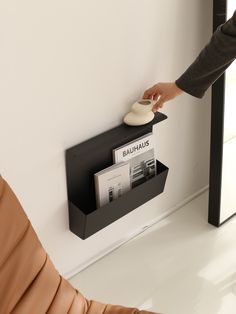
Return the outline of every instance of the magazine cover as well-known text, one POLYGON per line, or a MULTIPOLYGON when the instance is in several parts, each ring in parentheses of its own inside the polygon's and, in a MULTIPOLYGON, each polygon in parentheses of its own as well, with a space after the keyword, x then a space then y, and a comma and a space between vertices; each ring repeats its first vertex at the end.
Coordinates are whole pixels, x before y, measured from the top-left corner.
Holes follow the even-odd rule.
POLYGON ((109 167, 95 174, 94 175, 95 182, 96 198, 97 208, 101 207, 110 202, 111 202, 119 197, 123 194, 130 190, 130 167, 129 162, 120 162, 109 167))
POLYGON ((132 188, 140 184, 153 177, 156 173, 156 165, 154 147, 153 133, 151 132, 147 134, 132 141, 113 150, 113 159, 114 163, 116 163, 124 161, 128 161, 130 164, 130 180, 132 188))

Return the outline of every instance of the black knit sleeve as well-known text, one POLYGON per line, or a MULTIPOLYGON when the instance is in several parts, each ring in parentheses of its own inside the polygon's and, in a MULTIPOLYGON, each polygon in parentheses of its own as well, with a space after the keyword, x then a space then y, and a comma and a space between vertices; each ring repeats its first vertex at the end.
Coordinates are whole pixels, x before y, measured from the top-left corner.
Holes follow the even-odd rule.
POLYGON ((178 87, 187 93, 198 98, 202 98, 207 89, 218 79, 234 60, 236 57, 236 10, 233 16, 224 24, 220 25, 217 29, 213 34, 208 44, 202 50, 197 58, 179 78, 175 82, 178 87))

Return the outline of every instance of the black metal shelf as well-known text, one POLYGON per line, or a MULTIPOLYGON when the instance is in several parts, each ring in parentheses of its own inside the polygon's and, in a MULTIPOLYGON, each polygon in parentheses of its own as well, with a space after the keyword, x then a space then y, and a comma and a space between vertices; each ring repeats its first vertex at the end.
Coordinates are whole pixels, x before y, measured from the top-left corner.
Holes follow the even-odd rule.
POLYGON ((133 127, 122 124, 90 139, 66 150, 66 163, 67 187, 69 210, 69 218, 70 230, 82 239, 85 239, 128 213, 157 195, 163 192, 168 172, 168 168, 157 160, 157 172, 155 177, 130 190, 119 198, 100 208, 96 209, 96 202, 94 180, 94 173, 95 173, 113 164, 112 155, 112 150, 147 133, 152 131, 152 126, 166 119, 167 116, 157 111, 153 120, 149 123, 143 126, 133 127))

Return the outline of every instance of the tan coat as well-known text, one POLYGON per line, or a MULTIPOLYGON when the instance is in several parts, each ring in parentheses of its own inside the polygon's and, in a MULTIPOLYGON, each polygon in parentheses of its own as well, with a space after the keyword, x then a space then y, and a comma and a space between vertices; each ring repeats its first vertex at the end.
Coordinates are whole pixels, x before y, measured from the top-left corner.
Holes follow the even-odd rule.
POLYGON ((83 295, 71 286, 69 282, 62 278, 56 270, 49 257, 42 246, 32 226, 15 195, 5 180, 0 175, 0 314, 6 314, 10 313, 19 314, 42 314, 46 313, 55 314, 125 314, 147 314, 152 312, 141 311, 131 308, 126 308, 121 306, 107 305, 99 302, 86 300, 83 295))

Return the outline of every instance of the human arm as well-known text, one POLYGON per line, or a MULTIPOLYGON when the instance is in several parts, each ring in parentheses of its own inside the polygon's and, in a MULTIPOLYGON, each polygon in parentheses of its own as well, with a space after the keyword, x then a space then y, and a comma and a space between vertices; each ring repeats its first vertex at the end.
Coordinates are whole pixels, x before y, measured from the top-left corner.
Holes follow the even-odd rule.
POLYGON ((145 91, 143 98, 150 98, 158 101, 153 107, 153 111, 156 111, 163 106, 165 102, 170 100, 181 94, 183 91, 198 98, 202 98, 207 90, 222 74, 236 58, 236 10, 234 14, 226 23, 219 26, 212 36, 209 42, 202 50, 195 60, 187 69, 175 82, 159 83, 145 91))
POLYGON ((236 57, 236 10, 234 14, 226 23, 219 26, 213 34, 209 42, 201 52, 194 62, 190 65, 187 69, 174 83, 182 90, 189 94, 198 98, 202 98, 207 90, 223 73, 230 65, 236 57))

